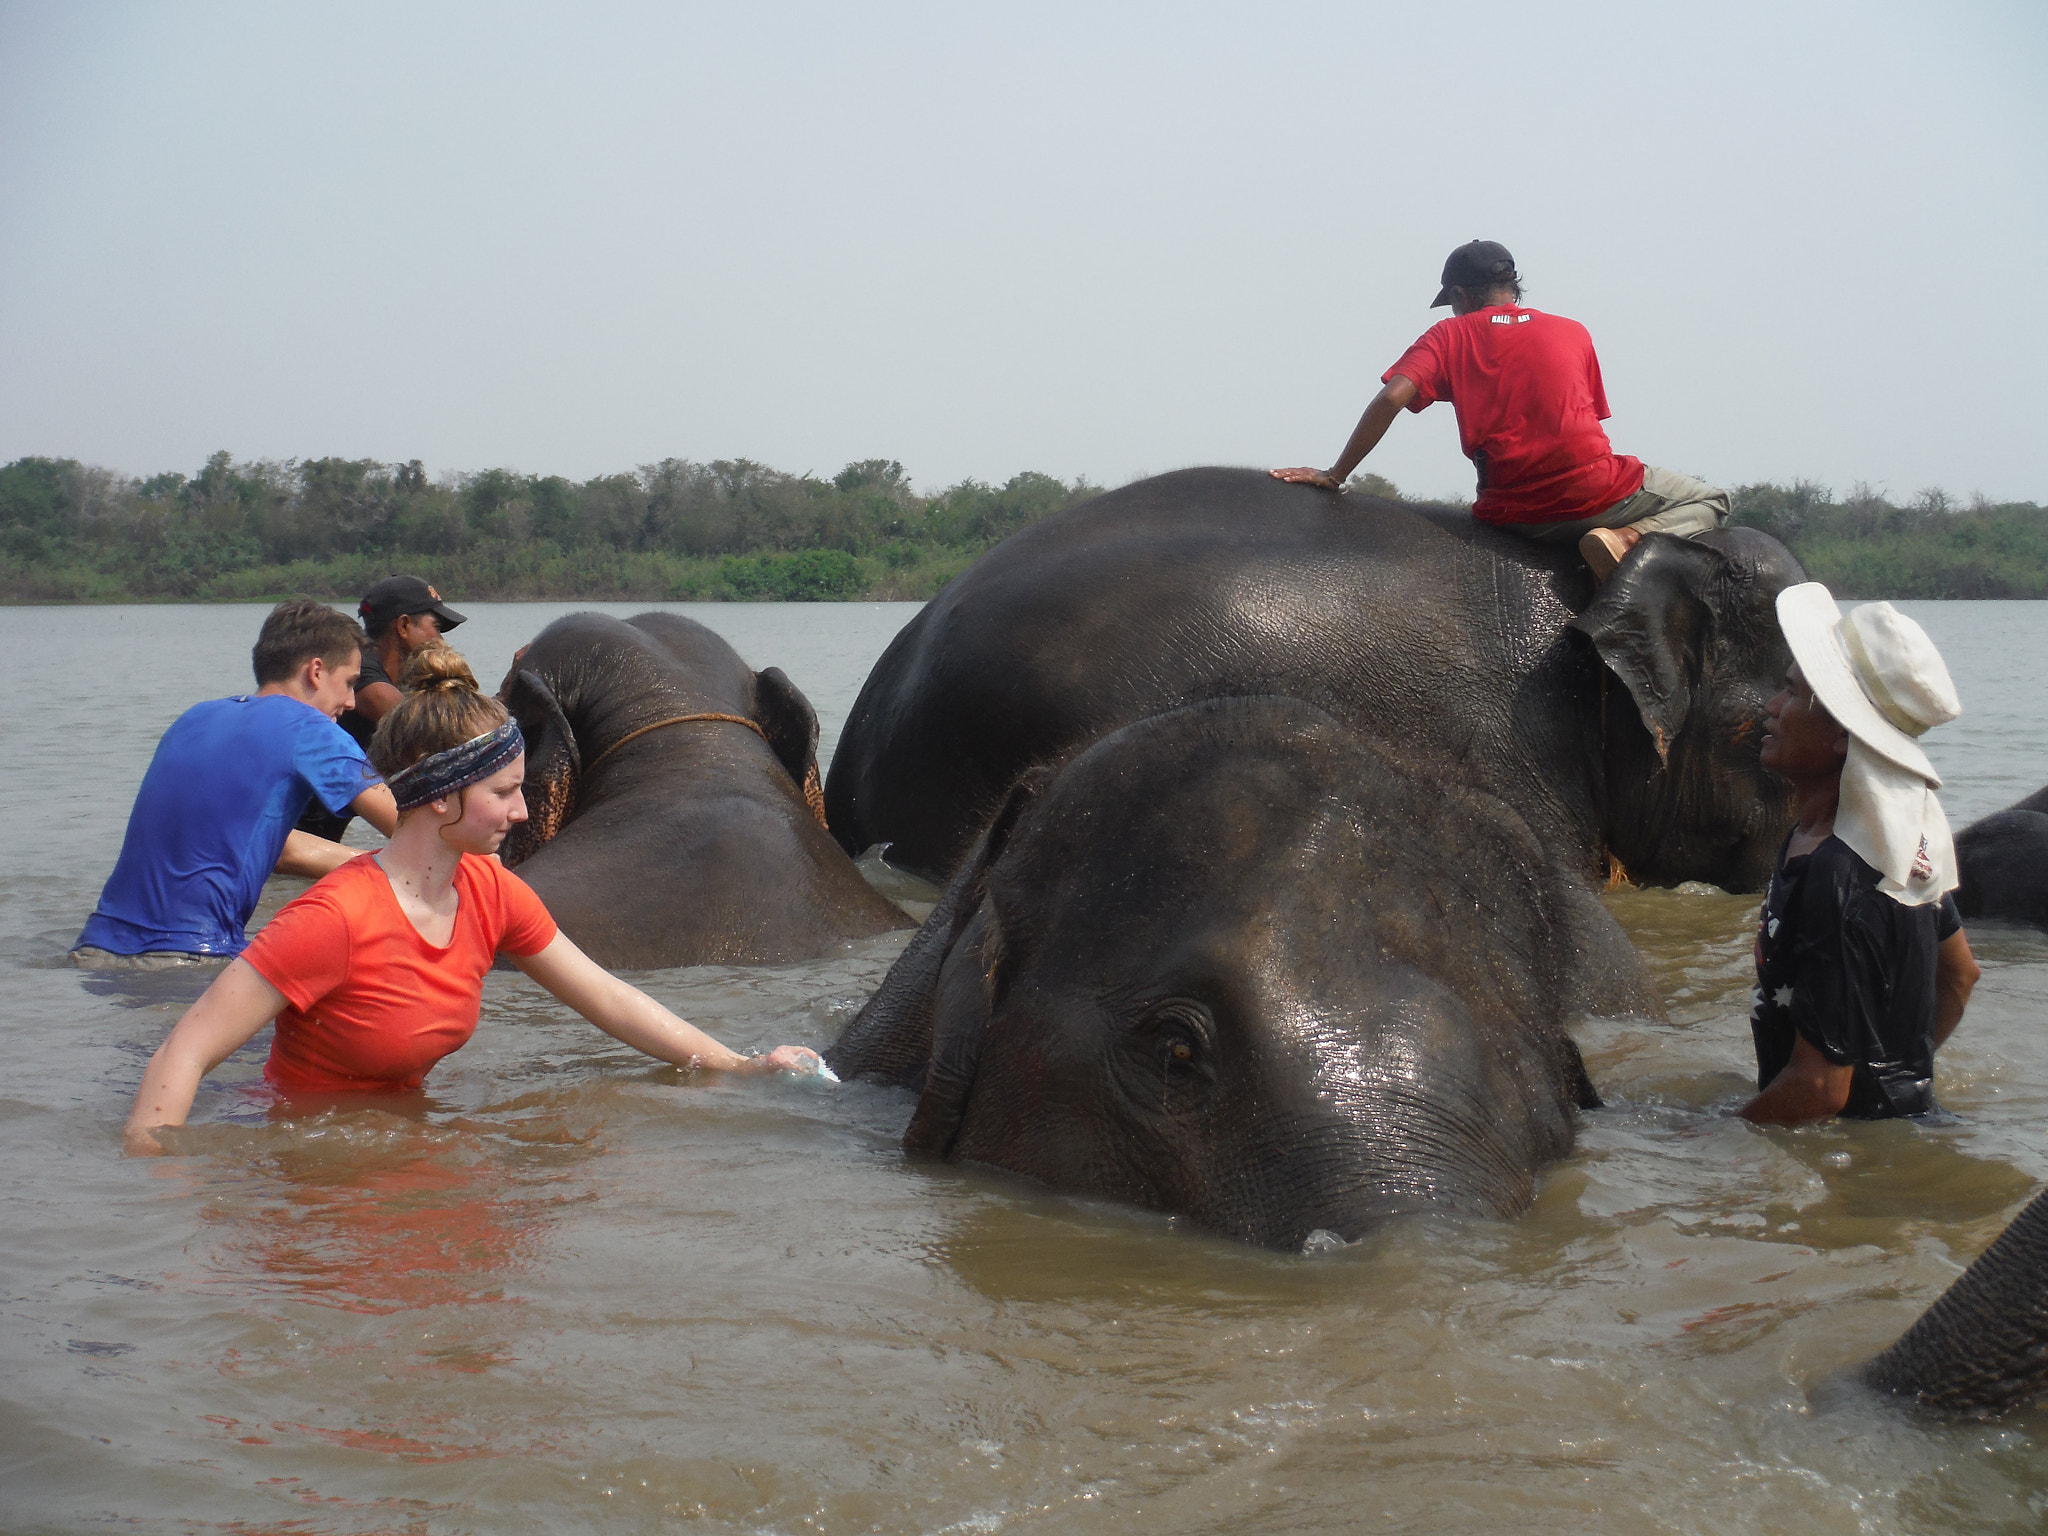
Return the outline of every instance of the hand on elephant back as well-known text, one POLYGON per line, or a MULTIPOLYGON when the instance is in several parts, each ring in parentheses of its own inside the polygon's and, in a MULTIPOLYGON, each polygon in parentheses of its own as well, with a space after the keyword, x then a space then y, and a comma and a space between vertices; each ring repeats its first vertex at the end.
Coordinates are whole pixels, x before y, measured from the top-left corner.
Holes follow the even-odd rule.
POLYGON ((1305 466, 1278 468, 1268 471, 1272 477, 1288 483, 1307 484, 1334 491, 1342 489, 1340 483, 1333 474, 1326 470, 1305 466))

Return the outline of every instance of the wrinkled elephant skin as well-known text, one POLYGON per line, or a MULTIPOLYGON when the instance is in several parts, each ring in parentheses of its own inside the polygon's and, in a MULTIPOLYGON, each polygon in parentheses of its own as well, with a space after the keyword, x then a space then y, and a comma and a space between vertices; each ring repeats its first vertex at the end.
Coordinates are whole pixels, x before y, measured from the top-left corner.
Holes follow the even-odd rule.
POLYGON ((1422 775, 1313 706, 1289 698, 1210 700, 1131 725, 1018 784, 878 992, 827 1055, 838 1072, 915 1086, 921 1095, 904 1143, 913 1154, 992 1165, 1072 1191, 1173 1212, 1243 1241, 1294 1249, 1316 1228, 1352 1239, 1393 1213, 1423 1210, 1512 1215, 1528 1205, 1537 1168, 1572 1147, 1575 1107, 1596 1103, 1565 1021, 1575 1010, 1662 1015, 1632 947, 1585 881, 1550 861, 1521 818, 1500 800, 1422 775))
POLYGON ((1758 765, 1763 710, 1790 662, 1774 614, 1775 593, 1803 575, 1781 544, 1752 530, 1725 530, 1694 540, 1647 536, 1598 594, 1574 549, 1539 545, 1452 513, 1282 483, 1261 472, 1198 468, 1137 482, 1017 533, 948 585, 884 652, 848 718, 825 789, 832 828, 850 852, 887 842, 891 861, 943 884, 1020 775, 1128 723, 1207 697, 1282 694, 1315 703, 1358 732, 1510 802, 1560 863, 1605 876, 1610 854, 1641 884, 1705 880, 1736 891, 1760 889, 1789 821, 1786 794, 1758 765))
POLYGON ((1852 1375, 1854 1381, 1943 1415, 1989 1417, 2031 1404, 2048 1392, 2048 1190, 2041 1191, 1900 1340, 1852 1375))
POLYGON ((846 941, 910 925, 902 913, 869 886, 807 805, 802 786, 815 775, 816 715, 802 693, 776 668, 754 673, 712 630, 679 616, 649 612, 628 621, 583 612, 550 623, 515 662, 500 691, 528 741, 525 791, 530 818, 508 838, 502 856, 538 893, 567 935, 606 967, 648 968, 708 963, 781 963, 826 954, 846 941))

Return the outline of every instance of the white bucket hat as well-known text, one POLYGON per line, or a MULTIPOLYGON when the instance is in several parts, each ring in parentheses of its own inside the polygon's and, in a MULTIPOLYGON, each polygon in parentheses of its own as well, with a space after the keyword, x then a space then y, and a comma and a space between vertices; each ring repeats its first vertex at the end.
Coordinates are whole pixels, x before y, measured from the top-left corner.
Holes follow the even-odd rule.
POLYGON ((1922 628, 1887 602, 1864 603, 1844 616, 1824 585, 1810 582, 1784 589, 1776 600, 1784 637, 1816 698, 1850 737, 1834 833, 1882 874, 1881 889, 1910 906, 1935 900, 1957 885, 1953 841, 1935 792, 1942 781, 1917 740, 1928 730, 1961 714, 1960 700, 1940 654, 1922 628))

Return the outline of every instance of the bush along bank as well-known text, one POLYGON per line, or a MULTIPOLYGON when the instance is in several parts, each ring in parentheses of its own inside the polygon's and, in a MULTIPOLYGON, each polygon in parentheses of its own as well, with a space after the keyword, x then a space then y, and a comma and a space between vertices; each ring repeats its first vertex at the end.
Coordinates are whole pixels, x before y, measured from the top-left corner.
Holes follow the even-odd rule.
POLYGON ((1993 503, 1979 496, 1964 505, 1940 489, 1925 490, 1901 505, 1860 483, 1840 500, 1827 488, 1806 480, 1788 486, 1768 483, 1739 487, 1734 493, 1734 521, 1771 533, 1790 547, 1810 576, 1844 598, 1993 598, 2040 599, 2048 596, 2048 509, 2031 502, 1993 503))
POLYGON ((251 601, 297 592, 348 599, 393 570, 426 571, 439 586, 472 599, 713 600, 927 599, 989 546, 1033 521, 1091 498, 1098 488, 1027 471, 998 486, 968 480, 933 494, 916 493, 896 460, 862 460, 829 479, 792 475, 741 459, 704 464, 673 460, 583 482, 496 470, 429 480, 421 465, 348 460, 236 463, 223 451, 190 477, 173 472, 139 480, 67 459, 24 458, 0 468, 0 602, 251 601))
MULTIPOLYGON (((237 463, 222 451, 191 476, 173 472, 138 480, 67 459, 24 458, 0 468, 0 602, 252 601, 301 592, 348 600, 391 571, 417 571, 470 600, 547 599, 708 601, 928 599, 990 546, 1030 523, 1090 499, 1099 488, 1028 471, 999 486, 968 480, 929 495, 913 491, 899 461, 861 460, 828 479, 788 474, 747 460, 668 461, 582 482, 496 469, 429 479, 420 464, 334 459, 237 463)), ((1733 492, 1735 522, 1773 533, 1842 598, 2048 598, 2048 509, 2027 503, 1960 502, 1936 489, 1899 504, 1861 484, 1842 497, 1810 481, 1748 484, 1733 492)), ((1399 489, 1377 475, 1357 476, 1354 490, 1399 499, 1399 489)))

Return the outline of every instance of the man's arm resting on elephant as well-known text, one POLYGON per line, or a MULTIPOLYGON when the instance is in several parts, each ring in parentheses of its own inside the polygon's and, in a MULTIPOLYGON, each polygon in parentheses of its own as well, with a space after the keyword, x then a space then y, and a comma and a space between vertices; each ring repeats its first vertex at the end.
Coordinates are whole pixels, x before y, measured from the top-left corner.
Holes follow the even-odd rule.
POLYGON ((686 1068, 719 1070, 751 1075, 780 1070, 803 1070, 816 1053, 789 1045, 755 1058, 741 1055, 685 1021, 647 995, 601 968, 560 931, 537 955, 510 957, 515 965, 598 1028, 647 1055, 686 1068))
POLYGON ((124 1131, 129 1152, 148 1155, 162 1150, 152 1132, 160 1126, 185 1124, 199 1081, 282 1011, 288 1000, 247 962, 238 958, 230 963, 182 1017, 148 1063, 124 1131))
POLYGON ((1742 1117, 1758 1124, 1794 1126, 1837 1116, 1847 1103, 1853 1079, 1853 1066, 1833 1064, 1803 1036, 1796 1036, 1791 1058, 1775 1078, 1741 1110, 1742 1117))
POLYGON ((1315 484, 1328 489, 1339 489, 1355 468, 1379 442, 1400 412, 1411 404, 1418 392, 1414 383, 1403 375, 1394 374, 1367 406, 1338 460, 1329 470, 1319 470, 1307 467, 1276 469, 1270 472, 1276 478, 1295 483, 1315 484))
POLYGON ((1939 1048, 1953 1032, 1960 1020, 1972 991, 1982 972, 1970 949, 1965 932, 1960 929, 1940 944, 1937 954, 1934 1045, 1939 1048))

